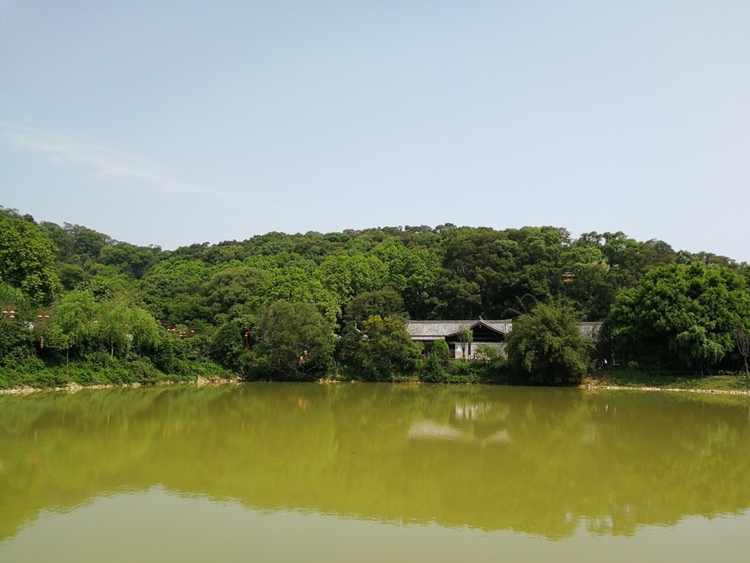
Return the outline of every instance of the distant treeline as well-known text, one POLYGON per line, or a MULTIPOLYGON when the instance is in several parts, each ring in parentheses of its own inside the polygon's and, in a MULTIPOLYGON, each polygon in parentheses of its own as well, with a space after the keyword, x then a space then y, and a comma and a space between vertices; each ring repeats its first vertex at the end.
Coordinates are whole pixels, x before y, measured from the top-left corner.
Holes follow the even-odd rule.
POLYGON ((154 380, 167 375, 178 378, 230 371, 247 377, 303 379, 333 374, 370 379, 387 379, 420 375, 423 379, 442 381, 455 377, 511 377, 504 358, 494 358, 470 368, 443 359, 444 349, 426 354, 407 338, 402 319, 497 319, 524 316, 537 342, 509 342, 510 367, 529 373, 559 369, 561 365, 576 365, 576 374, 596 360, 696 371, 743 368, 750 328, 750 265, 712 254, 677 251, 661 240, 637 241, 621 233, 586 233, 575 239, 562 227, 529 227, 500 230, 450 225, 378 228, 331 233, 265 234, 242 241, 196 244, 171 251, 129 244, 79 225, 40 222, 12 210, 0 209, 0 357, 5 384, 70 378, 96 381, 104 367, 122 379, 154 380), (583 351, 578 342, 565 342, 566 331, 574 320, 607 320, 603 336, 596 349, 570 363, 567 346, 583 351))

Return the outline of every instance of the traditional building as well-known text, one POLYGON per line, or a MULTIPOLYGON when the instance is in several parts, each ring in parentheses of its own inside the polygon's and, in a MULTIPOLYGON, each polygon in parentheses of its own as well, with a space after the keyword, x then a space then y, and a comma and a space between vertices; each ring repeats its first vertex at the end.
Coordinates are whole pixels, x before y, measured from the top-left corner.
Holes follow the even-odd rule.
MULTIPOLYGON (((428 347, 438 340, 447 341, 452 357, 458 359, 474 359, 484 356, 483 352, 492 353, 504 353, 506 336, 512 331, 512 320, 479 320, 464 320, 450 321, 446 320, 424 321, 407 321, 406 326, 408 332, 414 341, 422 342, 428 347)), ((602 322, 581 322, 578 327, 583 336, 592 340, 597 338, 602 322)))

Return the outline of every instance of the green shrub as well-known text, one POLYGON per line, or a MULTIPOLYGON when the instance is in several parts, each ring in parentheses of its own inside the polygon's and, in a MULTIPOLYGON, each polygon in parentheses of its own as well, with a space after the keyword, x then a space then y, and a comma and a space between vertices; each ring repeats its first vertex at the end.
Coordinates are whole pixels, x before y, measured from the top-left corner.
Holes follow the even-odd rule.
POLYGON ((26 326, 24 322, 8 319, 0 318, 0 365, 5 366, 12 366, 27 359, 35 356, 35 352, 33 334, 26 326))
POLYGON ((372 381, 395 381, 407 379, 416 373, 420 357, 420 347, 412 341, 406 330, 404 320, 399 316, 389 317, 371 316, 362 325, 361 331, 353 323, 349 323, 339 345, 339 356, 348 373, 354 378, 372 381))
POLYGON ((508 339, 507 347, 508 357, 514 380, 519 383, 541 385, 567 385, 579 383, 587 370, 589 346, 579 332, 577 315, 565 305, 547 304, 539 304, 529 313, 520 316, 513 321, 513 329, 508 339))
POLYGON ((308 303, 298 303, 279 301, 269 306, 262 314, 257 326, 257 342, 251 353, 246 354, 242 359, 248 363, 242 368, 255 377, 284 380, 297 380, 312 379, 325 375, 332 366, 334 345, 332 328, 328 321, 323 317, 316 306, 308 303))
POLYGON ((433 342, 429 353, 426 359, 422 362, 422 366, 420 370, 420 379, 425 382, 436 383, 443 383, 448 381, 450 364, 451 360, 449 347, 445 340, 438 340, 433 342))

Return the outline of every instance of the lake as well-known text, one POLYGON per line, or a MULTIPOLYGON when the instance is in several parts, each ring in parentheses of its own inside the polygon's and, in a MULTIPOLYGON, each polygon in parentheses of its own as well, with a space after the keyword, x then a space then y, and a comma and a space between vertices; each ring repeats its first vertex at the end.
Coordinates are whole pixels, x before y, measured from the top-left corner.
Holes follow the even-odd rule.
POLYGON ((572 389, 368 384, 258 384, 234 386, 102 390, 0 397, 0 560, 4 563, 183 562, 454 562, 459 561, 554 562, 744 562, 750 551, 750 401, 744 398, 622 391, 586 392, 572 389))

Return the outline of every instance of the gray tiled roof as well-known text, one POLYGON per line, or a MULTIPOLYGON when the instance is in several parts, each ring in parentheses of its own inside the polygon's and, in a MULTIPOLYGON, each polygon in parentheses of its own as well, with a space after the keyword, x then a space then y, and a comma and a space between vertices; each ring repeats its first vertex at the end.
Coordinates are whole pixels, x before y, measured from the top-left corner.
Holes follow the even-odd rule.
POLYGON ((415 321, 409 320, 406 326, 408 332, 414 339, 437 338, 444 337, 456 334, 467 328, 472 328, 477 325, 482 324, 492 329, 502 333, 506 333, 510 331, 512 324, 511 320, 455 320, 415 321))
MULTIPOLYGON (((414 340, 426 340, 444 338, 448 336, 455 335, 467 328, 471 329, 478 325, 482 325, 501 333, 506 334, 512 331, 512 319, 504 320, 432 320, 428 321, 418 320, 409 320, 406 324, 407 331, 414 340)), ((602 324, 601 322, 580 322, 579 327, 580 333, 585 337, 594 339, 597 335, 602 324)))

